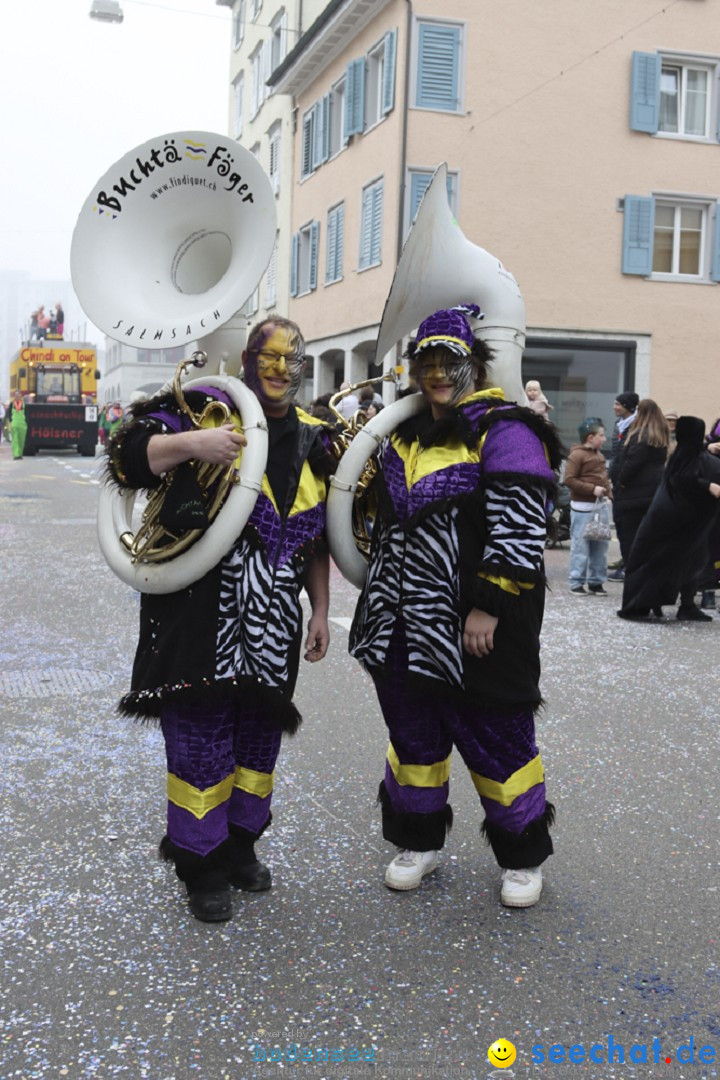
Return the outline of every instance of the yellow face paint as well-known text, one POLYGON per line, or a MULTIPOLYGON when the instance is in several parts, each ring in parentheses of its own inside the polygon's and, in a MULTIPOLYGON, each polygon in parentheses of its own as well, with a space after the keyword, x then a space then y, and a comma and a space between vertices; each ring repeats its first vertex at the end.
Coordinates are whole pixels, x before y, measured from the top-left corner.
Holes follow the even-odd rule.
POLYGON ((263 406, 288 406, 295 396, 299 388, 305 361, 298 337, 288 327, 269 325, 271 332, 260 344, 256 351, 247 353, 245 364, 245 382, 253 390, 263 406))

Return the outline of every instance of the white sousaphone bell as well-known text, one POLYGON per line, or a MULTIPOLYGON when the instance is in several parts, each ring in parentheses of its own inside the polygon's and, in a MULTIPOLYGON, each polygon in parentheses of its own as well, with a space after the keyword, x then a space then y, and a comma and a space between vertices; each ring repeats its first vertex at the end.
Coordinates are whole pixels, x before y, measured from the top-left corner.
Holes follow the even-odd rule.
MULTIPOLYGON (((493 384, 502 388, 508 401, 526 401, 520 369, 525 338, 525 307, 517 282, 496 257, 468 240, 460 229, 448 205, 446 184, 447 166, 444 162, 436 169, 405 242, 383 313, 377 341, 376 359, 379 363, 401 338, 415 331, 421 322, 433 312, 462 303, 477 303, 485 313, 482 321, 470 319, 476 336, 485 341, 495 354, 490 375, 493 384)), ((369 458, 377 451, 382 440, 410 416, 424 408, 422 395, 413 393, 388 406, 359 430, 340 462, 331 484, 327 507, 328 542, 334 559, 345 579, 362 589, 367 571, 367 562, 354 543, 352 528, 352 506, 359 479, 369 458)))
POLYGON ((246 524, 256 500, 267 459, 267 425, 257 397, 238 380, 246 323, 235 315, 255 289, 271 258, 276 232, 275 200, 270 181, 253 154, 226 136, 202 131, 183 131, 157 137, 128 152, 97 183, 81 210, 72 240, 71 270, 74 289, 87 316, 109 337, 139 349, 168 349, 195 341, 207 357, 207 375, 182 387, 211 386, 226 392, 239 414, 248 445, 243 449, 238 478, 212 524, 188 550, 165 562, 135 561, 122 538, 131 533, 135 492, 124 496, 109 485, 102 487, 97 515, 100 548, 112 570, 126 583, 146 593, 169 593, 193 584, 222 559, 246 524))

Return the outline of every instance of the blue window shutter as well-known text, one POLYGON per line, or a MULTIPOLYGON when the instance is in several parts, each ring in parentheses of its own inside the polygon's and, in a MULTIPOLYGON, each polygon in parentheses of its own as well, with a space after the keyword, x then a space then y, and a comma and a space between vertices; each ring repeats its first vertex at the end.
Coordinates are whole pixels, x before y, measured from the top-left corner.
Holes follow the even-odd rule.
POLYGON ((344 221, 344 204, 341 204, 328 212, 327 225, 327 254, 325 280, 327 284, 342 279, 343 243, 344 221))
POLYGON ((352 108, 351 110, 352 100, 351 90, 352 82, 352 62, 346 67, 345 82, 345 90, 343 104, 343 144, 347 141, 349 133, 349 129, 352 123, 352 108))
POLYGON ((342 278, 343 274, 344 238, 344 203, 337 208, 337 231, 336 254, 335 258, 336 266, 336 273, 335 277, 337 281, 342 278))
POLYGON ((661 70, 661 56, 656 53, 645 53, 633 51, 630 123, 631 129, 649 133, 656 133, 658 128, 661 70))
POLYGON ((295 233, 292 237, 291 266, 291 275, 290 292, 291 296, 297 296, 298 290, 298 266, 299 244, 299 235, 295 233))
POLYGON ((319 222, 313 220, 310 230, 310 254, 309 277, 309 289, 314 290, 317 286, 318 255, 319 239, 319 222))
POLYGON ((714 243, 711 272, 711 278, 713 281, 720 282, 720 203, 715 204, 715 218, 714 243))
POLYGON ((624 200, 624 216, 622 272, 628 274, 647 276, 652 273, 654 220, 654 199, 648 197, 626 196, 624 200))
POLYGON ((457 112, 459 108, 459 68, 460 26, 420 23, 418 30, 418 63, 417 68, 416 103, 418 107, 457 112))
POLYGON ((309 175, 313 169, 313 121, 314 111, 310 110, 303 118, 302 145, 301 176, 304 177, 309 175))
POLYGON ((432 179, 432 173, 420 173, 416 172, 411 174, 410 207, 410 222, 414 221, 420 206, 423 197, 432 179))
POLYGON ((325 279, 326 283, 336 281, 336 275, 337 231, 337 211, 334 209, 328 212, 327 223, 326 258, 325 279))
POLYGON ((330 155, 330 99, 331 95, 328 93, 323 98, 321 102, 322 124, 323 133, 321 147, 321 158, 322 162, 327 161, 330 155))
POLYGON ((381 259, 382 234, 383 214, 383 188, 382 184, 377 184, 373 189, 372 222, 371 263, 374 265, 380 263, 381 259))
POLYGON ((324 138, 323 123, 324 114, 321 100, 314 105, 312 110, 313 116, 313 134, 312 161, 313 169, 317 168, 324 160, 322 154, 324 138))
POLYGON ((381 114, 385 115, 393 109, 394 103, 395 72, 396 64, 396 50, 397 30, 392 30, 387 32, 385 36, 382 99, 381 114))
POLYGON ((345 117, 346 121, 344 133, 346 137, 360 133, 364 130, 364 107, 365 61, 363 57, 349 63, 346 74, 345 117))
POLYGON ((361 237, 360 268, 363 269, 370 265, 372 229, 372 220, 373 192, 371 188, 363 191, 361 223, 361 237))

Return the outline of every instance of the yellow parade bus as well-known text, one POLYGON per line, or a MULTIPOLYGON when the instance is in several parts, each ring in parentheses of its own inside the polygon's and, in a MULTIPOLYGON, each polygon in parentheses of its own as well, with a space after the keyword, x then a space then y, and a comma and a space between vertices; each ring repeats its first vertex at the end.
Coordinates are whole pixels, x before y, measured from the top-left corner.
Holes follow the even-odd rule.
POLYGON ((94 456, 97 439, 97 381, 99 377, 96 348, 92 344, 48 340, 24 343, 10 362, 10 392, 20 390, 24 398, 28 429, 24 453, 31 456, 41 449, 75 448, 84 456, 94 456))

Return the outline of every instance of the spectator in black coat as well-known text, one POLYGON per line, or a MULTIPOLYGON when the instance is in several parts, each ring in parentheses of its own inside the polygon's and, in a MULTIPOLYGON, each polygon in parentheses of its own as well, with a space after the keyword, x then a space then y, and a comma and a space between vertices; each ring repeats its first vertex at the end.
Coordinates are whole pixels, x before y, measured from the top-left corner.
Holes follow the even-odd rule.
POLYGON ((638 405, 634 419, 626 431, 618 458, 617 471, 614 490, 614 506, 617 531, 623 560, 627 562, 633 540, 662 480, 670 442, 670 429, 658 405, 652 399, 643 399, 638 405))
MULTIPOLYGON (((617 484, 622 446, 627 430, 634 420, 639 398, 639 394, 628 391, 617 395, 613 407, 616 418, 611 439, 608 473, 613 487, 617 484)), ((613 564, 612 570, 608 575, 608 580, 622 580, 624 576, 624 565, 625 557, 621 546, 621 557, 618 564, 613 564)), ((613 517, 618 537, 620 537, 622 508, 613 505, 613 517)))
POLYGON ((651 613, 662 616, 662 605, 675 603, 679 592, 681 601, 676 615, 680 621, 712 622, 712 618, 695 606, 694 596, 708 560, 709 542, 720 511, 720 460, 705 448, 705 424, 701 418, 681 415, 676 426, 677 445, 668 462, 662 482, 637 532, 627 563, 622 606, 617 614, 624 619, 645 620, 651 613))

